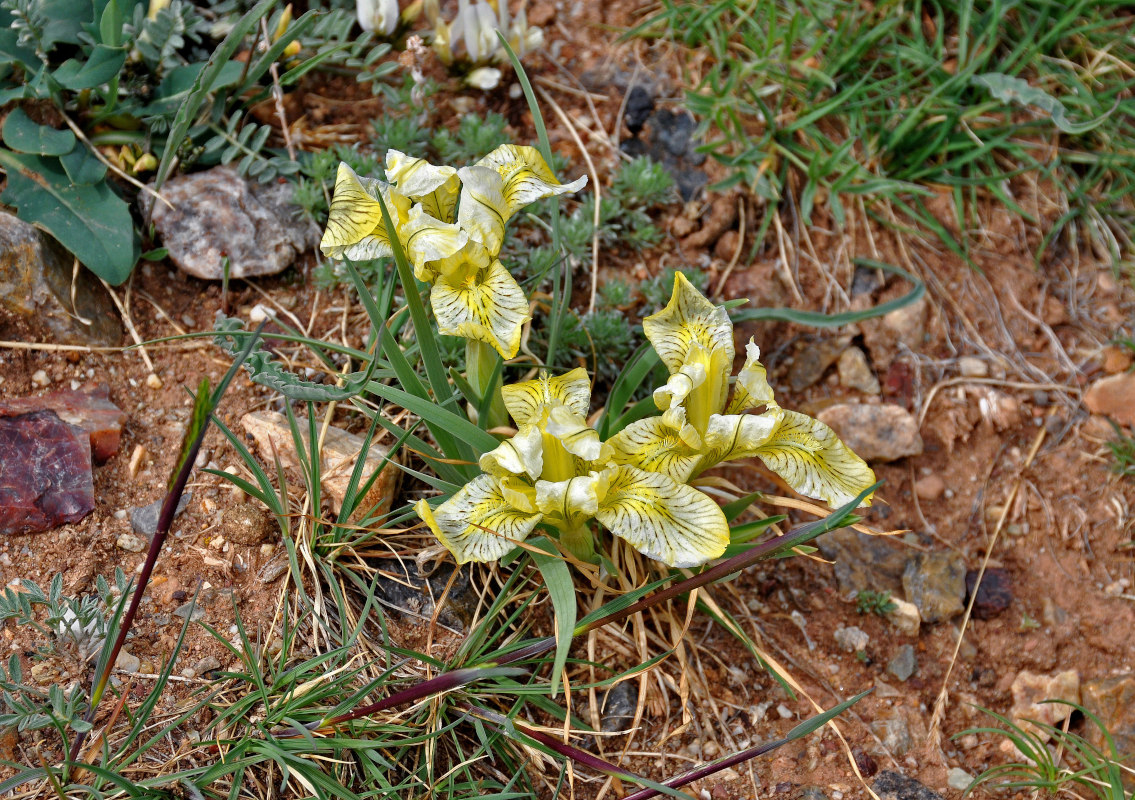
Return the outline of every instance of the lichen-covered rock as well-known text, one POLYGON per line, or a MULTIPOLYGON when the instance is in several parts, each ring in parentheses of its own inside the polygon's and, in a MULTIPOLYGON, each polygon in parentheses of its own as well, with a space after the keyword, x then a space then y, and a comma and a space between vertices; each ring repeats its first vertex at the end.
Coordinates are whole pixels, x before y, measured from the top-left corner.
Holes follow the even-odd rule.
MULTIPOLYGON (((1121 755, 1135 753, 1135 673, 1131 672, 1114 677, 1097 679, 1084 682, 1081 687, 1082 704, 1090 712, 1096 715, 1113 738, 1117 753, 1121 755)), ((1103 734, 1095 724, 1088 724, 1086 728, 1086 736, 1091 743, 1106 753, 1106 744, 1103 734)), ((1135 783, 1135 777, 1127 776, 1129 789, 1135 783)))
POLYGON ((11 214, 0 212, 0 339, 25 341, 41 340, 53 343, 98 346, 119 346, 122 338, 122 324, 112 300, 93 274, 76 262, 75 258, 49 236, 11 214))
POLYGON ((894 537, 870 535, 847 528, 828 533, 816 541, 823 556, 834 562, 834 569, 842 595, 849 596, 859 591, 890 591, 894 594, 902 594, 902 578, 911 550, 894 537))
POLYGON ((230 279, 276 274, 290 266, 300 254, 314 247, 319 242, 319 230, 293 203, 292 189, 287 183, 271 182, 264 184, 247 181, 231 168, 217 167, 204 172, 174 178, 162 185, 161 194, 171 205, 154 200, 148 192, 138 196, 145 210, 152 208, 152 220, 163 245, 168 249, 171 261, 188 274, 207 280, 221 280, 224 275, 223 259, 228 256, 230 279))
POLYGON ((1008 716, 1025 730, 1037 733, 1043 739, 1048 737, 1046 731, 1030 722, 1035 721, 1054 727, 1068 717, 1073 708, 1065 703, 1080 703, 1081 696, 1079 672, 1073 669, 1049 675, 1038 674, 1022 670, 1012 682, 1011 691, 1014 703, 1008 716), (1045 702, 1052 700, 1066 701, 1062 703, 1045 702))
POLYGON ((866 461, 893 461, 904 457, 922 454, 923 444, 915 418, 901 406, 890 404, 864 404, 848 403, 835 405, 825 409, 818 414, 818 419, 833 428, 843 441, 857 454, 866 461))
POLYGON ((52 410, 42 410, 0 419, 0 534, 41 532, 60 525, 80 520, 94 509, 92 464, 89 437, 82 429, 64 422, 52 410))

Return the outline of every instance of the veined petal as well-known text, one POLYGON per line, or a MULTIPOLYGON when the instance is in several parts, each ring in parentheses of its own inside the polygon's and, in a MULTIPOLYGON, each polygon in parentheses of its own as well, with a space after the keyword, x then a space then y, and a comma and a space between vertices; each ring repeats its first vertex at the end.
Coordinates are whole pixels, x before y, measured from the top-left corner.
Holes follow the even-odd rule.
POLYGON ((558 405, 550 408, 544 431, 556 438, 569 453, 589 462, 598 461, 611 450, 600 441, 598 432, 589 426, 583 416, 564 405, 558 405))
POLYGON ((445 279, 436 281, 431 291, 431 301, 440 333, 486 342, 491 345, 506 359, 514 357, 519 348, 523 324, 530 318, 528 302, 524 292, 499 261, 494 260, 488 269, 472 274, 456 286, 445 279))
POLYGON ((415 274, 419 280, 430 282, 439 274, 450 276, 460 273, 460 266, 467 261, 465 251, 469 244, 468 234, 455 224, 443 222, 428 213, 421 204, 415 204, 411 209, 401 232, 407 254, 414 266, 415 274))
POLYGON ((691 348, 698 343, 714 356, 714 360, 724 364, 727 372, 731 369, 735 353, 732 324, 725 309, 712 304, 680 272, 676 272, 672 297, 664 310, 643 319, 644 332, 672 375, 688 362, 691 348))
POLYGON ((682 364, 678 371, 672 374, 665 385, 654 390, 653 397, 658 408, 664 411, 675 406, 681 406, 689 395, 706 381, 707 373, 705 365, 700 363, 682 364))
POLYGON ((542 433, 537 424, 527 424, 521 426, 517 434, 501 443, 498 447, 480 457, 479 466, 485 472, 498 477, 506 477, 512 475, 527 475, 533 480, 538 479, 543 468, 543 456, 542 433))
MULTIPOLYGON (((743 416, 744 420, 776 419, 777 423, 769 433, 763 443, 758 443, 759 436, 747 437, 749 446, 739 447, 720 460, 755 456, 800 494, 825 501, 832 506, 839 506, 851 500, 875 481, 874 472, 825 424, 799 412, 777 409, 775 413, 743 416)), ((870 498, 863 504, 870 505, 870 498)))
POLYGON ((543 514, 526 512, 512 506, 505 497, 498 480, 488 475, 480 475, 471 481, 435 510, 424 500, 418 502, 414 509, 445 547, 453 554, 459 565, 470 561, 487 562, 498 559, 510 551, 518 542, 523 541, 543 518, 543 514))
POLYGON ((441 222, 452 222, 460 186, 456 168, 449 166, 435 166, 420 158, 412 157, 393 149, 386 153, 386 175, 389 182, 396 185, 399 192, 415 201, 419 201, 428 213, 441 222))
POLYGON ((702 564, 721 555, 729 542, 729 526, 721 509, 711 498, 690 486, 676 482, 665 475, 625 465, 610 469, 610 483, 595 516, 611 532, 625 540, 641 553, 674 567, 690 567, 702 564))
POLYGON ((626 427, 607 442, 614 450, 613 463, 631 465, 647 471, 661 473, 680 483, 686 483, 701 459, 701 440, 696 431, 686 422, 680 406, 676 406, 665 414, 637 421, 626 427))
POLYGON ((766 368, 759 361, 760 349, 751 338, 746 347, 746 361, 738 375, 733 395, 726 413, 733 414, 761 406, 775 406, 774 393, 767 380, 766 368))
POLYGON ((502 387, 503 399, 508 412, 519 426, 542 416, 545 407, 555 401, 561 402, 578 415, 586 417, 590 405, 591 383, 586 371, 581 368, 576 368, 560 376, 548 377, 547 373, 543 373, 536 379, 502 387))
POLYGON ((781 423, 784 412, 778 408, 763 414, 715 414, 710 417, 705 437, 704 456, 699 471, 703 471, 723 461, 740 459, 756 455, 762 446, 768 443, 781 423))
POLYGON ((503 194, 506 205, 506 220, 523 207, 539 199, 555 195, 571 194, 586 186, 587 177, 583 176, 567 184, 560 184, 536 147, 506 144, 499 147, 477 162, 476 166, 490 168, 499 174, 503 182, 503 194))
POLYGON ((505 224, 510 216, 503 193, 504 185, 500 175, 493 170, 479 166, 463 167, 458 173, 462 184, 457 222, 469 235, 495 255, 500 251, 504 236, 505 224))
POLYGON ((341 163, 338 169, 335 188, 326 228, 320 244, 321 251, 329 258, 346 258, 358 260, 391 256, 390 233, 386 230, 378 197, 382 196, 396 228, 403 222, 410 205, 409 200, 383 182, 358 176, 346 163, 341 163))
POLYGON ((604 473, 593 472, 589 475, 581 476, 562 481, 537 481, 535 485, 535 500, 537 508, 548 517, 559 517, 574 528, 594 516, 598 510, 600 501, 606 491, 608 478, 604 473))

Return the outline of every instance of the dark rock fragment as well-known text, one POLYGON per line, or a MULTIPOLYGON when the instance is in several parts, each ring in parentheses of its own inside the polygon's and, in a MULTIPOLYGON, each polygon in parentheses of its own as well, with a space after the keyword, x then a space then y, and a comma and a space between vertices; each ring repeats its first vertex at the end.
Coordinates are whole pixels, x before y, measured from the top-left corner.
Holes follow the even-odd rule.
POLYGON ((94 509, 92 464, 89 437, 83 430, 65 422, 52 410, 41 410, 23 414, 0 418, 0 533, 28 533, 44 531, 65 523, 80 521, 94 509))

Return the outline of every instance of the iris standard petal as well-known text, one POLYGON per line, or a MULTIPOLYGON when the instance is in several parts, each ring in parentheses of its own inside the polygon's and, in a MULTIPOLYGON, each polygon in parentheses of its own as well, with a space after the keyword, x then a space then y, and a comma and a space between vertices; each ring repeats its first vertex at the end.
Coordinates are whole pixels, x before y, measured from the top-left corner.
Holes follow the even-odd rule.
POLYGON ((721 508, 705 494, 687 485, 679 483, 664 475, 625 465, 609 469, 610 482, 595 516, 612 533, 625 540, 641 553, 674 567, 694 567, 722 555, 729 542, 729 527, 721 508))
POLYGON ((577 414, 586 417, 589 409, 591 389, 590 379, 584 369, 576 368, 560 376, 550 377, 544 372, 536 379, 501 387, 506 409, 519 426, 541 416, 545 407, 556 401, 561 402, 577 414))
POLYGON ((524 292, 499 261, 494 261, 488 269, 474 273, 457 285, 443 279, 436 282, 431 289, 431 302, 440 333, 485 342, 494 347, 503 358, 508 359, 515 356, 519 348, 523 324, 530 318, 528 302, 524 292))
POLYGON ((459 565, 470 561, 485 562, 497 560, 513 549, 518 542, 523 541, 543 518, 543 514, 526 512, 516 508, 508 502, 497 479, 487 475, 481 475, 472 480, 436 509, 431 509, 427 501, 421 500, 415 506, 416 511, 443 545, 453 554, 459 565))
POLYGON ((732 324, 725 309, 712 304, 679 272, 675 272, 673 296, 665 308, 643 320, 644 332, 672 375, 689 361, 689 355, 693 344, 699 344, 730 370, 735 353, 732 324))
POLYGON ((746 360, 738 375, 734 393, 727 410, 731 414, 762 406, 775 406, 774 393, 767 379, 766 368, 759 362, 760 352, 759 348, 751 338, 746 347, 746 360))
POLYGON ((457 222, 469 235, 495 255, 499 253, 504 237, 505 224, 510 216, 505 202, 501 177, 493 170, 478 166, 463 167, 458 173, 462 184, 457 222))
POLYGON ((588 462, 600 461, 605 454, 609 454, 610 449, 601 442, 597 431, 589 426, 585 418, 567 406, 557 405, 550 408, 544 429, 547 434, 555 438, 567 452, 588 462))
POLYGON ((561 184, 537 149, 530 146, 506 144, 499 147, 477 162, 476 167, 489 168, 496 172, 502 180, 503 197, 506 204, 506 220, 522 208, 535 201, 546 197, 573 193, 583 188, 587 182, 587 177, 583 176, 567 184, 561 184))

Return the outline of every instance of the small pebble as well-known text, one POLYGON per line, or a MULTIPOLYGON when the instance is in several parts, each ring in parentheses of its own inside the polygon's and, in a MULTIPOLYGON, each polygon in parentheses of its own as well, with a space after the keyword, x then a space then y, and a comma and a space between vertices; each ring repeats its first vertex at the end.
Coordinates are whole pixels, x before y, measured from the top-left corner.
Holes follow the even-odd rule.
POLYGON ((185 667, 181 672, 182 677, 190 679, 195 678, 197 674, 193 667, 185 667))
POLYGON ((45 370, 41 369, 35 372, 31 377, 32 383, 40 387, 45 387, 50 383, 50 379, 45 370))
POLYGON ((942 495, 946 488, 943 479, 937 475, 933 474, 922 478, 915 482, 914 489, 917 496, 921 499, 931 501, 936 500, 942 495))
POLYGON ((948 775, 947 782, 950 787, 961 791, 965 791, 969 789, 974 779, 966 770, 955 767, 949 770, 948 775))
POLYGON ((128 515, 127 511, 123 509, 119 509, 114 512, 113 516, 117 519, 121 520, 125 519, 128 515))
POLYGON ((142 663, 140 659, 127 651, 126 649, 121 649, 117 657, 115 664, 117 668, 127 672, 139 672, 142 663))
POLYGON ((151 373, 146 380, 146 385, 150 388, 156 390, 162 388, 162 381, 155 373, 151 373))
POLYGON ((848 627, 840 627, 834 633, 834 638, 837 644, 846 651, 853 652, 865 650, 870 640, 869 635, 857 627, 850 626, 848 627))
POLYGON ((988 364, 983 359, 971 356, 967 356, 958 359, 958 367, 960 374, 964 377, 978 377, 983 378, 988 376, 989 372, 988 364))
POLYGON ((130 552, 138 553, 146 549, 147 545, 146 541, 140 537, 129 533, 123 533, 118 536, 116 542, 116 546, 120 549, 130 552))
POLYGON ((791 719, 794 715, 791 709, 790 709, 784 704, 782 703, 777 706, 777 712, 779 716, 783 719, 791 719))
POLYGON ((196 674, 201 676, 208 677, 208 673, 221 668, 220 660, 214 656, 207 656, 199 661, 193 668, 196 674))
POLYGON ((136 477, 141 468, 143 462, 147 455, 147 448, 142 443, 135 446, 130 459, 128 468, 130 477, 132 478, 136 477))

